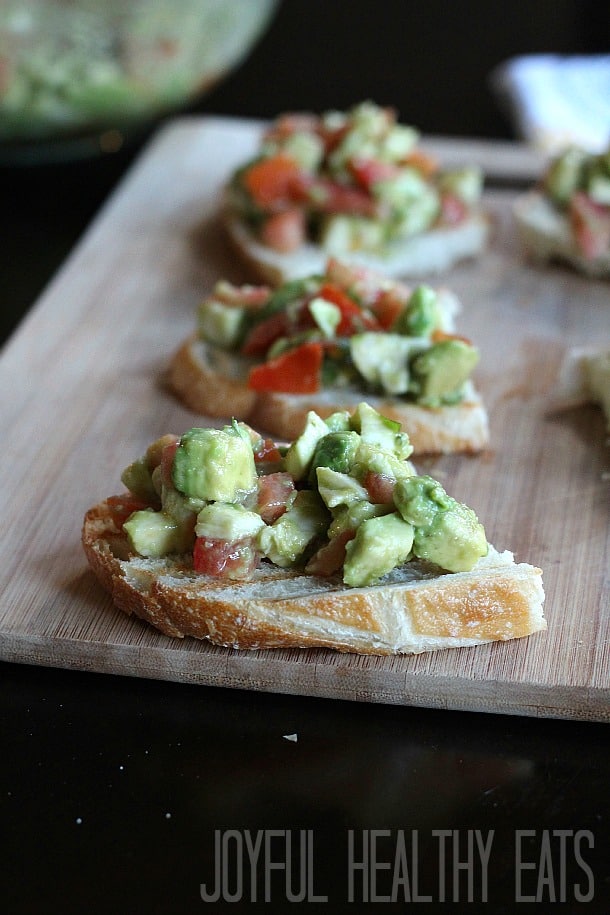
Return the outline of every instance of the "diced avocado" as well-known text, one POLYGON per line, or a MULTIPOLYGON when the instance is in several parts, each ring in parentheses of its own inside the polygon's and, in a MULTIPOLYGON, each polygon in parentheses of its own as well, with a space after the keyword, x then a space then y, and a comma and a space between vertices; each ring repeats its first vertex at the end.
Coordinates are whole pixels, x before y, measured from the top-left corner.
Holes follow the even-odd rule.
POLYGON ((386 234, 384 226, 379 221, 364 217, 341 214, 335 214, 326 218, 322 224, 320 232, 320 244, 328 254, 340 255, 348 252, 362 250, 373 251, 381 249, 384 245, 386 240, 386 234))
POLYGON ((349 341, 351 358, 359 373, 366 381, 390 394, 402 394, 408 392, 410 379, 409 360, 414 353, 428 345, 426 341, 418 340, 398 334, 390 333, 365 332, 351 336, 349 341))
POLYGON ((332 338, 341 320, 341 313, 339 308, 335 304, 328 301, 321 297, 317 296, 310 302, 308 307, 311 314, 325 338, 332 338))
POLYGON ((600 171, 595 171, 590 176, 588 182, 587 191, 592 200, 603 206, 610 206, 610 175, 604 174, 600 171))
POLYGON ((442 191, 450 192, 466 204, 471 207, 477 204, 481 197, 483 186, 483 173, 481 169, 474 166, 470 166, 443 172, 439 179, 439 186, 442 191))
POLYGON ((203 500, 187 496, 177 490, 172 486, 163 485, 161 495, 162 510, 169 516, 179 524, 186 523, 190 523, 197 514, 203 507, 205 503, 203 500))
POLYGON ((324 155, 324 145, 322 139, 318 135, 308 131, 297 131, 286 138, 281 144, 282 152, 292 158, 307 171, 315 171, 320 163, 324 155))
POLYGON ((285 513, 272 525, 266 525, 260 531, 257 539, 260 549, 272 562, 281 567, 292 566, 303 554, 312 541, 326 532, 330 520, 328 511, 316 492, 309 490, 303 490, 298 492, 294 501, 285 513))
POLYGON ((192 524, 180 524, 164 512, 159 512, 147 509, 133 513, 123 526, 128 538, 131 548, 140 555, 147 558, 159 558, 172 553, 183 553, 191 550, 195 539, 194 531, 195 515, 192 515, 192 524))
POLYGON ((427 183, 419 171, 413 168, 403 168, 394 176, 374 182, 373 189, 374 196, 400 210, 426 195, 428 191, 427 183))
POLYGON ((383 451, 371 444, 363 441, 360 445, 351 470, 352 476, 361 481, 366 477, 367 473, 372 472, 396 480, 405 478, 414 475, 415 471, 413 465, 407 460, 403 460, 388 452, 383 451))
POLYGON ((426 185, 418 195, 405 200, 402 206, 395 205, 393 214, 392 235, 396 237, 406 237, 423 232, 430 228, 438 217, 440 210, 440 197, 436 188, 426 185))
POLYGON ((351 420, 353 429, 359 433, 363 442, 368 443, 401 459, 405 460, 409 458, 413 451, 408 434, 401 431, 400 423, 382 415, 375 409, 365 402, 360 402, 353 414, 351 420))
POLYGON ((246 308, 228 305, 211 298, 200 303, 197 313, 197 324, 198 336, 203 340, 224 348, 230 348, 234 346, 240 337, 241 329, 246 308))
POLYGON ((479 558, 487 555, 488 547, 484 529, 473 510, 448 495, 439 482, 428 476, 414 476, 397 483, 394 495, 395 504, 401 516, 415 528, 413 551, 419 558, 430 561, 451 572, 469 571, 479 558))
POLYGON ((587 155, 584 150, 574 147, 566 150, 552 161, 547 170, 543 180, 544 188, 551 198, 560 206, 565 206, 573 193, 581 187, 587 155))
POLYGON ((338 411, 325 418, 325 422, 330 432, 331 431, 350 431, 351 425, 350 415, 348 411, 338 411))
POLYGON ((392 327, 393 332, 412 337, 428 337, 441 323, 441 315, 436 291, 429 286, 420 283, 410 296, 407 304, 392 327))
POLYGON ((308 475, 311 463, 318 441, 329 432, 329 427, 313 410, 307 413, 306 422, 302 432, 290 445, 284 459, 285 470, 296 480, 304 479, 308 475))
POLYGON ((212 539, 220 539, 232 541, 254 536, 263 528, 265 523, 259 514, 250 511, 238 504, 216 502, 204 506, 197 516, 195 532, 198 537, 206 537, 212 539))
POLYGON ((394 506, 383 504, 374 504, 365 499, 360 501, 355 501, 348 505, 340 506, 333 510, 333 519, 328 531, 328 537, 332 538, 346 531, 355 531, 363 521, 392 513, 394 510, 394 506))
POLYGON ((310 481, 313 485, 316 480, 316 472, 318 468, 328 467, 341 473, 348 473, 353 463, 360 444, 360 436, 355 431, 349 432, 330 432, 318 441, 312 458, 309 476, 310 481))
POLYGON ((363 587, 371 584, 408 559, 412 551, 414 532, 412 525, 403 520, 397 512, 365 520, 357 528, 355 538, 347 543, 343 577, 345 583, 354 587, 363 587))
POLYGON ((121 475, 121 480, 128 490, 138 498, 153 504, 158 503, 158 494, 153 483, 152 474, 145 458, 139 458, 124 469, 121 475))
POLYGON ((444 398, 458 392, 470 375, 479 360, 479 350, 462 339, 452 338, 434 344, 414 358, 411 364, 412 373, 417 386, 418 400, 432 405, 441 403, 444 398))
POLYGON ((328 508, 332 509, 340 505, 348 505, 355 501, 366 500, 368 496, 367 492, 360 483, 347 473, 340 472, 324 466, 319 466, 316 471, 318 492, 328 508))
POLYGON ((206 428, 192 428, 182 436, 174 458, 172 476, 175 487, 189 497, 203 499, 208 501, 236 502, 245 493, 252 491, 256 487, 257 477, 251 444, 236 432, 206 428))
POLYGON ((408 125, 394 124, 387 132, 380 145, 379 151, 380 157, 386 160, 397 162, 401 161, 413 150, 417 143, 419 138, 419 132, 414 128, 408 125))

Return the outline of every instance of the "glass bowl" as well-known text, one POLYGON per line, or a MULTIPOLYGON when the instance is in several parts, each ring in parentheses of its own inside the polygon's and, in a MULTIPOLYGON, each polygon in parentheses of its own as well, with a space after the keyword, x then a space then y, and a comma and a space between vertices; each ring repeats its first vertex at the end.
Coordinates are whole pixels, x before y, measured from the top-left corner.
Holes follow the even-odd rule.
POLYGON ((279 0, 0 0, 0 161, 46 161, 87 156, 119 149, 131 135, 170 113, 194 103, 242 60, 267 26, 279 0))

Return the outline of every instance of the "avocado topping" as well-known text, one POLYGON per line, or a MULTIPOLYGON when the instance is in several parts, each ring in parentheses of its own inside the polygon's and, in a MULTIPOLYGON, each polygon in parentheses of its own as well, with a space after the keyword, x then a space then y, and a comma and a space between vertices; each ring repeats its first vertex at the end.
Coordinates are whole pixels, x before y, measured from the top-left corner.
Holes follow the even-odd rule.
POLYGON ((261 437, 244 424, 234 422, 223 429, 193 428, 180 437, 167 435, 152 445, 144 457, 130 465, 121 477, 134 496, 149 505, 132 513, 122 526, 133 553, 152 559, 179 554, 201 574, 231 579, 250 577, 262 562, 319 575, 338 575, 348 587, 367 587, 411 559, 424 560, 452 573, 471 569, 488 550, 484 530, 473 511, 447 494, 441 485, 429 476, 419 476, 409 460, 411 444, 396 422, 384 417, 363 401, 352 414, 335 413, 326 421, 311 412, 300 436, 285 450, 261 448, 261 437))

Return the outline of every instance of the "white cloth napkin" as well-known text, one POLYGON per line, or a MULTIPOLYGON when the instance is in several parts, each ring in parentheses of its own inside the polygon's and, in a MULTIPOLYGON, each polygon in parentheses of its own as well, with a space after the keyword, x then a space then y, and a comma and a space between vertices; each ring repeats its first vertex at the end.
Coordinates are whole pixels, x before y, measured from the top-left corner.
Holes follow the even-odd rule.
POLYGON ((499 65, 490 75, 490 85, 500 103, 506 108, 520 137, 545 153, 552 154, 571 144, 579 145, 591 152, 603 152, 610 144, 610 55, 570 56, 542 54, 515 57, 499 65))

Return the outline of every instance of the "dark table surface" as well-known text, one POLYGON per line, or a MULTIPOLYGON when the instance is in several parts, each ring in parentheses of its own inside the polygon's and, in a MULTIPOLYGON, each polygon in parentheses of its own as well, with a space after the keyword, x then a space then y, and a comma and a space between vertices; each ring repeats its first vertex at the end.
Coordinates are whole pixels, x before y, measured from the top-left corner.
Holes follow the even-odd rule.
MULTIPOLYGON (((0 908, 7 913, 174 913, 240 911, 259 905, 262 912, 281 912, 300 902, 330 912, 397 910, 515 912, 546 912, 553 903, 562 912, 610 913, 610 804, 607 727, 599 724, 460 713, 245 692, 3 663, 0 667, 0 826, 2 838, 0 908)), ((137 145, 106 159, 60 165, 0 168, 0 338, 7 338, 82 233, 138 151, 137 145)), ((268 110, 222 106, 219 94, 209 107, 230 113, 268 115, 268 110)), ((224 98, 234 102, 235 85, 228 81, 224 98)), ((441 133, 446 123, 428 125, 441 133)))

